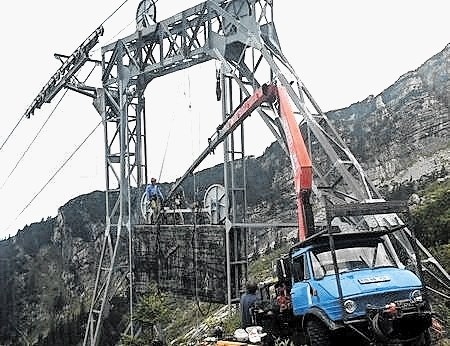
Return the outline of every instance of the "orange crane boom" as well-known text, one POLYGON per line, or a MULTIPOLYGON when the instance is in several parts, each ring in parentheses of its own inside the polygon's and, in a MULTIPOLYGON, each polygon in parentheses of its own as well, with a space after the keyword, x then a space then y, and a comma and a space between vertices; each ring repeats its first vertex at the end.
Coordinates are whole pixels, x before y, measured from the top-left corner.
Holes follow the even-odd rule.
POLYGON ((308 229, 312 227, 312 213, 310 208, 309 197, 312 190, 312 182, 313 178, 312 163, 298 125, 295 119, 294 113, 290 104, 288 95, 284 87, 277 87, 280 115, 283 128, 286 138, 287 145, 293 170, 295 189, 297 202, 298 232, 299 241, 305 240, 308 233, 308 229))

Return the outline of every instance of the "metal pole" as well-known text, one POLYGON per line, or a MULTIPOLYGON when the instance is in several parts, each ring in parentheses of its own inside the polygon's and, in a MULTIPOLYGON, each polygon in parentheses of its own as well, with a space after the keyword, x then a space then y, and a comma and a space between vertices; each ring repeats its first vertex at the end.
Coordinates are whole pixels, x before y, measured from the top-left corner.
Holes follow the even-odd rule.
MULTIPOLYGON (((338 266, 337 264, 337 260, 335 247, 334 238, 332 234, 332 224, 331 224, 333 217, 327 214, 326 218, 327 220, 327 229, 329 241, 330 249, 332 257, 333 264, 336 280, 336 281, 339 297, 340 306, 343 314, 344 319, 346 314, 344 309, 343 302, 343 295, 338 266)), ((325 200, 324 199, 324 203, 325 207, 327 205, 327 201, 325 200)))
MULTIPOLYGON (((225 194, 224 198, 225 210, 225 223, 226 227, 225 231, 226 257, 226 265, 227 287, 227 301, 229 312, 231 312, 231 270, 230 247, 230 223, 228 211, 229 207, 228 190, 228 178, 227 174, 228 166, 228 137, 226 137, 223 142, 224 168, 224 184, 225 194)), ((222 119, 224 122, 227 117, 227 97, 228 95, 226 87, 225 77, 223 73, 223 63, 220 72, 221 93, 222 95, 221 99, 222 101, 222 119)))

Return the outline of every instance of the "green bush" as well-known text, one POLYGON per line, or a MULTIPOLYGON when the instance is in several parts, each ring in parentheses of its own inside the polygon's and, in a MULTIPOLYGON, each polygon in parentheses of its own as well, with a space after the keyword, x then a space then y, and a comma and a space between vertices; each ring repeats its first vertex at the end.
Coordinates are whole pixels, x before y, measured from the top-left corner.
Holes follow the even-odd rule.
POLYGON ((437 182, 433 184, 421 193, 423 201, 416 209, 412 211, 412 223, 413 223, 416 235, 423 244, 428 247, 432 247, 450 243, 449 242, 450 216, 450 178, 446 182, 437 182))

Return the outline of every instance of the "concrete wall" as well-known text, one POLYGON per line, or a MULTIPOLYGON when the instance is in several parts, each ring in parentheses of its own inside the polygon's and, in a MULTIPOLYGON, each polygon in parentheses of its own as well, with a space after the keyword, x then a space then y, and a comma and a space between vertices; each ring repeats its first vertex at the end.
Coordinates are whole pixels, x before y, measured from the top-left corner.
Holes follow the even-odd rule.
POLYGON ((225 227, 213 225, 135 225, 135 232, 136 239, 135 244, 135 279, 137 287, 144 286, 149 280, 157 282, 160 287, 170 293, 198 299, 202 301, 208 301, 220 303, 226 303, 226 262, 225 227))

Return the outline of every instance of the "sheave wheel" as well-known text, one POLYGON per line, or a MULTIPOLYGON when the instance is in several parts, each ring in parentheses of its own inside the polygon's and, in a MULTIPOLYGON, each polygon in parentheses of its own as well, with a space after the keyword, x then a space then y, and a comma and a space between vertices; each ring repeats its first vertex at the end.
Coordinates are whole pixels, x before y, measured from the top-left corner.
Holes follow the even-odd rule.
POLYGON ((330 335, 329 331, 324 324, 319 321, 315 320, 309 320, 306 325, 306 332, 308 340, 308 346, 330 346, 331 344, 330 335))

